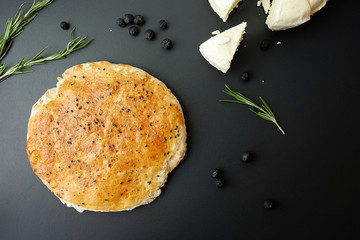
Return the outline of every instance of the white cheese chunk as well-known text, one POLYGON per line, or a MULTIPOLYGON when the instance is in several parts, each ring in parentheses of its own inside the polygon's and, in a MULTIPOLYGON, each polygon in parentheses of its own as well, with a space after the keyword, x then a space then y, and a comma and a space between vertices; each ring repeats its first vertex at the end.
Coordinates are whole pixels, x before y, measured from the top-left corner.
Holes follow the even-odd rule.
POLYGON ((260 0, 257 2, 257 6, 262 5, 266 14, 270 13, 269 14, 266 23, 271 30, 275 31, 279 30, 283 30, 296 27, 308 21, 312 15, 318 11, 326 5, 327 0, 273 0, 270 7, 270 0, 260 0))
POLYGON ((241 0, 209 0, 209 2, 214 11, 218 14, 221 19, 225 22, 227 21, 229 15, 232 11, 237 5, 241 0))
POLYGON ((296 27, 309 20, 311 13, 311 9, 308 0, 273 0, 270 9, 269 14, 267 18, 266 23, 271 30, 275 31, 279 30, 283 30, 296 27))
POLYGON ((231 62, 238 47, 243 38, 243 34, 245 34, 245 29, 248 23, 244 22, 212 37, 200 45, 200 51, 203 57, 212 65, 224 73, 226 73, 230 67, 231 62))
POLYGON ((328 0, 308 0, 309 4, 311 8, 311 15, 312 15, 321 9, 326 5, 327 1, 328 0))

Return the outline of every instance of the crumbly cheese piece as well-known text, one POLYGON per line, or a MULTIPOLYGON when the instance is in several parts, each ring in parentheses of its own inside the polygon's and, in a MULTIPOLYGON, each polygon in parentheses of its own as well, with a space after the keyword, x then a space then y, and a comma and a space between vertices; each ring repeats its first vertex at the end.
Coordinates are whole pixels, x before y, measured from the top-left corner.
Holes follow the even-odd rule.
POLYGON ((268 14, 271 6, 270 1, 271 0, 259 0, 257 3, 257 5, 258 7, 262 5, 266 14, 268 14))
POLYGON ((313 15, 314 14, 325 6, 327 2, 327 0, 308 0, 309 4, 311 8, 311 15, 313 15))
POLYGON ((241 0, 209 0, 209 2, 214 11, 218 14, 221 19, 225 22, 227 21, 229 15, 232 11, 237 5, 241 0))
POLYGON ((220 31, 218 30, 216 30, 212 32, 212 35, 216 35, 220 34, 220 31))
POLYGON ((267 18, 266 23, 271 30, 275 31, 279 30, 283 30, 296 27, 306 22, 310 19, 311 9, 308 0, 273 0, 270 9, 269 14, 267 18))
POLYGON ((212 37, 200 45, 200 51, 203 57, 212 65, 224 73, 226 73, 230 67, 231 62, 238 47, 243 38, 247 24, 248 23, 244 22, 223 32, 217 35, 212 37))

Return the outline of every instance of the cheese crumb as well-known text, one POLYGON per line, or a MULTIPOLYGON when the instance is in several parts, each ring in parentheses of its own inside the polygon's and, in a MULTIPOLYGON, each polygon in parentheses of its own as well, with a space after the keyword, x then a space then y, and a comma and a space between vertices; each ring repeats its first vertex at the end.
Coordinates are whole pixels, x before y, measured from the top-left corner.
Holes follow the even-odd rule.
POLYGON ((229 15, 238 4, 238 3, 243 0, 208 0, 210 4, 213 9, 219 16, 223 21, 224 22, 226 22, 228 18, 229 15))
POLYGON ((262 5, 263 5, 264 11, 267 15, 268 14, 271 6, 270 1, 271 0, 259 0, 257 3, 257 5, 258 7, 262 5))

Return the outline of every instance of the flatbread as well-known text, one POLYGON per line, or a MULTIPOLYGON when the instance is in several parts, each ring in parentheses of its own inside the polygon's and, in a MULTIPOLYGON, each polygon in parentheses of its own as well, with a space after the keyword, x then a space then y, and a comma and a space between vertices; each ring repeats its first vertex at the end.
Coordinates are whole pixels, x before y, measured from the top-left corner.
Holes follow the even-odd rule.
POLYGON ((152 202, 161 192, 160 188, 165 184, 168 175, 180 162, 186 151, 186 130, 184 117, 179 101, 163 83, 142 70, 128 65, 108 63, 103 61, 82 64, 69 68, 58 81, 57 87, 47 91, 33 107, 28 126, 27 153, 34 172, 41 180, 63 203, 76 208, 80 212, 84 210, 101 211, 116 211, 129 210, 141 205, 152 202))

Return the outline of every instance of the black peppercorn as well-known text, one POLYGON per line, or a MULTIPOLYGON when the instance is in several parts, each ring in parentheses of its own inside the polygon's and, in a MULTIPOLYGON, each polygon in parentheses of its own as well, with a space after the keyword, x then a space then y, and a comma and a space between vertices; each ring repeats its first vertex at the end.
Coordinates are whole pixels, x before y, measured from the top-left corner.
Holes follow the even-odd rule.
POLYGON ((140 26, 144 25, 145 21, 145 18, 141 15, 136 15, 134 19, 134 23, 137 25, 141 25, 140 26))
POLYGON ((147 40, 151 40, 154 39, 155 35, 155 32, 153 30, 149 29, 145 31, 145 37, 147 40))
POLYGON ((127 26, 127 25, 123 18, 118 18, 116 21, 116 22, 119 26, 123 28, 127 26))
POLYGON ((134 26, 130 26, 132 27, 129 27, 129 32, 131 36, 135 36, 138 35, 139 31, 138 27, 134 26))
POLYGON ((161 42, 162 48, 167 49, 171 49, 172 47, 172 41, 171 40, 166 38, 167 39, 165 39, 161 42))
POLYGON ((264 200, 263 204, 265 209, 273 209, 274 207, 274 201, 269 199, 265 199, 267 200, 264 200))
POLYGON ((125 14, 124 19, 124 20, 126 24, 130 24, 133 23, 134 19, 134 16, 131 14, 125 14))
POLYGON ((60 24, 60 27, 65 30, 68 30, 70 28, 70 24, 64 21, 63 20, 60 24))
POLYGON ((221 177, 221 173, 220 169, 217 169, 217 168, 213 170, 211 176, 214 178, 220 178, 221 177))
POLYGON ((162 29, 167 29, 168 26, 166 21, 164 20, 160 20, 159 23, 159 27, 162 29))
POLYGON ((241 79, 246 82, 247 81, 249 80, 249 73, 247 72, 243 72, 241 75, 241 79))
POLYGON ((215 184, 217 188, 222 188, 224 184, 224 181, 221 179, 215 179, 215 184))
POLYGON ((260 45, 260 49, 264 51, 268 49, 270 46, 271 45, 269 40, 263 40, 260 45))
POLYGON ((249 152, 244 152, 242 156, 242 161, 244 162, 248 162, 252 160, 252 154, 249 152))

